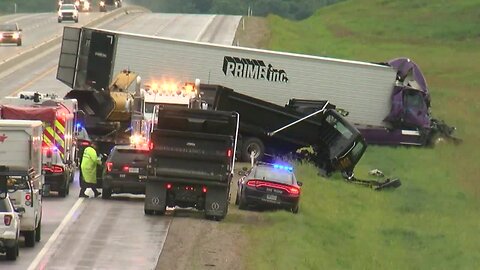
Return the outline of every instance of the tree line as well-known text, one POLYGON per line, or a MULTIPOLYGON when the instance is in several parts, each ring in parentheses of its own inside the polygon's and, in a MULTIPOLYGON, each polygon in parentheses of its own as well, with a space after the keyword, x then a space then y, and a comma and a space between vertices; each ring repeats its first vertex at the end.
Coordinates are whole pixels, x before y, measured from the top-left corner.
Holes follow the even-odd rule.
MULTIPOLYGON (((269 14, 275 14, 287 18, 297 20, 306 18, 313 14, 316 10, 322 7, 339 2, 344 0, 123 0, 127 3, 141 5, 155 12, 178 13, 222 14, 233 15, 247 15, 249 9, 254 16, 265 16, 269 14)), ((15 12, 19 13, 40 12, 50 12, 56 10, 58 0, 0 0, 0 14, 11 13, 15 12)), ((93 4, 96 6, 99 0, 93 0, 93 4)))
POLYGON ((180 1, 176 0, 127 0, 131 3, 143 6, 148 8, 154 12, 192 13, 209 14, 247 15, 249 9, 254 16, 265 16, 269 14, 275 14, 287 18, 297 20, 304 19, 310 16, 319 8, 339 2, 344 0, 184 0, 180 1))

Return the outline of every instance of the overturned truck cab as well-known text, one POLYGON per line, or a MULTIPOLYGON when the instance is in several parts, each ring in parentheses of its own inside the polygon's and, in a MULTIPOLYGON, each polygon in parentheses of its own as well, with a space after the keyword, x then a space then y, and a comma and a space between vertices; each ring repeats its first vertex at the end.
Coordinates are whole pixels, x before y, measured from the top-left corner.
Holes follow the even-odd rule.
POLYGON ((152 133, 151 152, 146 185, 144 211, 146 215, 158 214, 163 215, 168 207, 191 207, 205 211, 206 218, 220 220, 227 216, 230 185, 233 175, 235 150, 237 139, 239 120, 239 114, 234 112, 165 107, 159 109, 157 124, 152 133))

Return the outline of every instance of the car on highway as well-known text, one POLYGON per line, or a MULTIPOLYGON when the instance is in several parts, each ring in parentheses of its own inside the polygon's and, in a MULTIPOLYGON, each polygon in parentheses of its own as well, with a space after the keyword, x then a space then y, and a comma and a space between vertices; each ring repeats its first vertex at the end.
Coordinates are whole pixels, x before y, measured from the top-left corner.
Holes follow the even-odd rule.
POLYGON ((0 43, 13 43, 17 45, 17 46, 21 46, 22 44, 22 30, 17 23, 7 23, 3 24, 0 24, 0 43))
MULTIPOLYGON (((7 260, 16 260, 19 254, 19 248, 20 226, 20 220, 19 216, 10 200, 9 194, 5 190, 0 196, 0 252, 5 252, 7 260)), ((0 181, 7 181, 4 179, 0 179, 0 181)), ((17 209, 18 212, 23 209, 17 209)))
POLYGON ((258 162, 249 170, 246 167, 238 173, 243 176, 237 182, 238 186, 235 204, 241 209, 247 209, 248 206, 267 207, 285 209, 298 214, 302 182, 296 180, 295 174, 292 167, 288 165, 272 163, 258 162))
POLYGON ((73 21, 77 23, 78 23, 79 19, 78 15, 78 11, 77 7, 73 4, 62 4, 59 9, 58 12, 58 23, 61 23, 62 21, 69 20, 73 21))
POLYGON ((45 177, 44 191, 54 191, 58 192, 58 197, 66 197, 69 193, 69 188, 73 178, 73 173, 65 163, 62 158, 59 151, 54 147, 49 147, 43 150, 42 157, 43 165, 43 169, 45 177))
POLYGON ((147 171, 147 167, 149 158, 149 150, 128 145, 115 145, 107 158, 103 171, 102 192, 102 199, 109 199, 113 193, 145 194, 145 183, 147 171))
POLYGON ((99 12, 106 12, 107 10, 105 1, 101 0, 100 2, 99 0, 99 12))

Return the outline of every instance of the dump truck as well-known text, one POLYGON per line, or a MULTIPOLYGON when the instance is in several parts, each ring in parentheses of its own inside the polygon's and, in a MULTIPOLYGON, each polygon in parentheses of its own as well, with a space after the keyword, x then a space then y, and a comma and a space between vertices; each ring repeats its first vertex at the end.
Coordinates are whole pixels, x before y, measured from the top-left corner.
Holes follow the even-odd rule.
POLYGON ((146 184, 144 211, 146 215, 157 214, 163 215, 168 207, 192 207, 205 212, 206 218, 220 220, 227 215, 231 180, 233 176, 235 152, 238 132, 239 116, 236 112, 219 111, 188 108, 160 107, 158 113, 157 123, 151 136, 151 149, 149 166, 146 184))
POLYGON ((25 238, 25 246, 29 247, 33 247, 35 243, 41 240, 42 199, 42 191, 45 180, 42 171, 42 138, 43 130, 41 121, 31 120, 0 120, 0 178, 6 179, 12 203, 17 209, 22 208, 25 210, 21 217, 20 224, 20 232, 25 238))
POLYGON ((319 109, 307 112, 302 112, 291 106, 281 106, 240 93, 226 87, 218 85, 200 84, 201 99, 208 104, 208 109, 239 112, 240 116, 238 151, 241 159, 248 162, 252 158, 259 160, 264 159, 264 155, 269 156, 269 159, 274 159, 278 156, 295 156, 299 149, 310 147, 313 152, 309 157, 322 172, 328 175, 335 171, 346 172, 352 172, 355 166, 361 158, 367 147, 363 137, 355 127, 344 119, 342 115, 335 110, 335 106, 326 101, 321 101, 322 105, 319 109))
POLYGON ((456 129, 431 116, 431 100, 426 81, 419 67, 411 59, 405 58, 394 59, 383 63, 373 63, 281 52, 195 42, 84 27, 79 29, 64 27, 64 45, 67 40, 70 47, 62 47, 61 58, 72 58, 71 62, 60 63, 56 76, 66 83, 79 86, 95 81, 105 84, 126 65, 146 78, 158 74, 181 81, 191 78, 198 78, 207 83, 223 85, 244 94, 283 106, 292 98, 310 100, 327 100, 349 113, 345 118, 360 130, 368 143, 394 145, 431 145, 439 135, 459 142, 453 135, 456 129), (73 80, 75 72, 83 74, 73 80), (68 48, 74 46, 74 53, 68 48), (80 64, 75 66, 77 58, 80 64))

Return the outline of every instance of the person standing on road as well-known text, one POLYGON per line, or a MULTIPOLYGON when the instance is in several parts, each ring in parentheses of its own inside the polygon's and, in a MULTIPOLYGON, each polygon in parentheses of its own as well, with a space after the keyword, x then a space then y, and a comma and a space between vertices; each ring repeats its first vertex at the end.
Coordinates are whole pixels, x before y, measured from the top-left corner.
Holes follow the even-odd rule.
POLYGON ((83 179, 83 186, 81 182, 81 188, 80 192, 79 197, 89 197, 85 193, 87 188, 91 188, 97 198, 101 193, 96 189, 97 181, 97 165, 101 165, 101 160, 98 158, 96 150, 96 143, 92 141, 91 145, 85 148, 84 151, 81 162, 81 175, 83 179))

